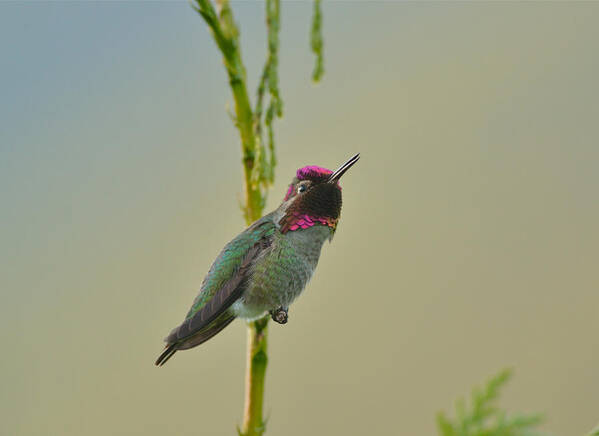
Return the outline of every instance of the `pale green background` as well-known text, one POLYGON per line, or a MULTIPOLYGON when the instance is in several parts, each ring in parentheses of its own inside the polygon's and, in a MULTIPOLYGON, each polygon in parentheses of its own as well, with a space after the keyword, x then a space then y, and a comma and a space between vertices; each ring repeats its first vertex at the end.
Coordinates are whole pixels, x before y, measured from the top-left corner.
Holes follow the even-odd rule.
MULTIPOLYGON (((516 367, 516 375, 501 402, 512 410, 547 412, 546 429, 557 435, 580 435, 599 422, 599 127, 599 3, 385 3, 324 2, 326 74, 321 86, 309 83, 313 60, 309 50, 310 2, 283 3, 280 74, 286 116, 277 126, 279 165, 267 209, 275 208, 296 168, 310 163, 334 167, 358 150, 363 157, 344 179, 344 213, 334 242, 324 247, 319 269, 302 298, 291 308, 289 324, 272 326, 266 400, 269 435, 432 435, 435 411, 451 407, 454 398, 504 366, 516 367)), ((182 319, 209 265, 223 245, 243 228, 238 206, 241 187, 239 144, 224 107, 231 99, 221 61, 202 20, 184 3, 0 3, 0 275, 1 285, 0 435, 233 435, 241 417, 245 350, 245 326, 239 321, 200 348, 180 353, 161 370, 152 366, 165 334, 182 319)), ((262 2, 235 3, 252 90, 265 52, 262 2)))

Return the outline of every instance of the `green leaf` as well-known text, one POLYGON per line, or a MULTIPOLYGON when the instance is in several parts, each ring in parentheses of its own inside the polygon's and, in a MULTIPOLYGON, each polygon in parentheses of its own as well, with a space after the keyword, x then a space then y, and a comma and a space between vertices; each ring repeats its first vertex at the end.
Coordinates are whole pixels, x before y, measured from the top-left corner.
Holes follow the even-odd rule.
POLYGON ((462 398, 456 400, 455 413, 456 417, 452 420, 440 411, 437 415, 437 426, 440 436, 537 436, 541 434, 535 429, 542 421, 542 416, 538 414, 521 414, 509 415, 506 411, 499 408, 496 404, 501 390, 512 376, 512 372, 509 368, 501 371, 496 375, 488 380, 482 388, 473 388, 469 404, 462 398))

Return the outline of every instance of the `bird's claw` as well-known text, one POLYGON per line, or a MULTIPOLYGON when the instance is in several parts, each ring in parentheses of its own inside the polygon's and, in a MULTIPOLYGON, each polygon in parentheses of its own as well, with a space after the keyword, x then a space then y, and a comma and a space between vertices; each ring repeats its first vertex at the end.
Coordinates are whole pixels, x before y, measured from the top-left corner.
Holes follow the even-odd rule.
POLYGON ((270 312, 271 315, 273 320, 274 321, 280 324, 286 324, 288 320, 288 309, 286 308, 281 307, 277 309, 270 312))

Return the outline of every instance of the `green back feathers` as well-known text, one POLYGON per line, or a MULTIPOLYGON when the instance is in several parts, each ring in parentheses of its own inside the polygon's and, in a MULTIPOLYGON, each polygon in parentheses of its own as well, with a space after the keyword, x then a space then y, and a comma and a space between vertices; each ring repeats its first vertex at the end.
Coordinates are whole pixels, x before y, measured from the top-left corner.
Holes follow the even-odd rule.
POLYGON ((170 359, 177 350, 191 348, 204 342, 216 334, 229 324, 236 316, 228 309, 242 294, 246 285, 253 262, 263 250, 270 246, 275 229, 275 225, 268 215, 256 222, 232 241, 227 244, 213 264, 204 280, 199 294, 196 298, 183 323, 174 329, 165 339, 167 346, 155 363, 160 366, 170 359))
POLYGON ((185 319, 192 317, 209 302, 224 285, 234 276, 239 273, 240 267, 251 249, 262 241, 270 240, 275 230, 274 224, 267 215, 256 222, 226 245, 212 265, 202 284, 200 292, 196 298, 185 319))

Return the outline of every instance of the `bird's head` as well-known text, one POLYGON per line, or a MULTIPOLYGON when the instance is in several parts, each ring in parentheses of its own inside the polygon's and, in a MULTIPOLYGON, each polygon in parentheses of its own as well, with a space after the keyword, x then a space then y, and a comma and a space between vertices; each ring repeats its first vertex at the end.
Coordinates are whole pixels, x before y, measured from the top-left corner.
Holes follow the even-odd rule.
POLYGON ((281 207, 284 212, 279 222, 283 233, 311 227, 315 225, 327 225, 334 230, 340 215, 342 203, 341 187, 338 180, 360 158, 359 153, 352 157, 335 171, 317 166, 308 166, 298 169, 294 178, 289 186, 281 207))

